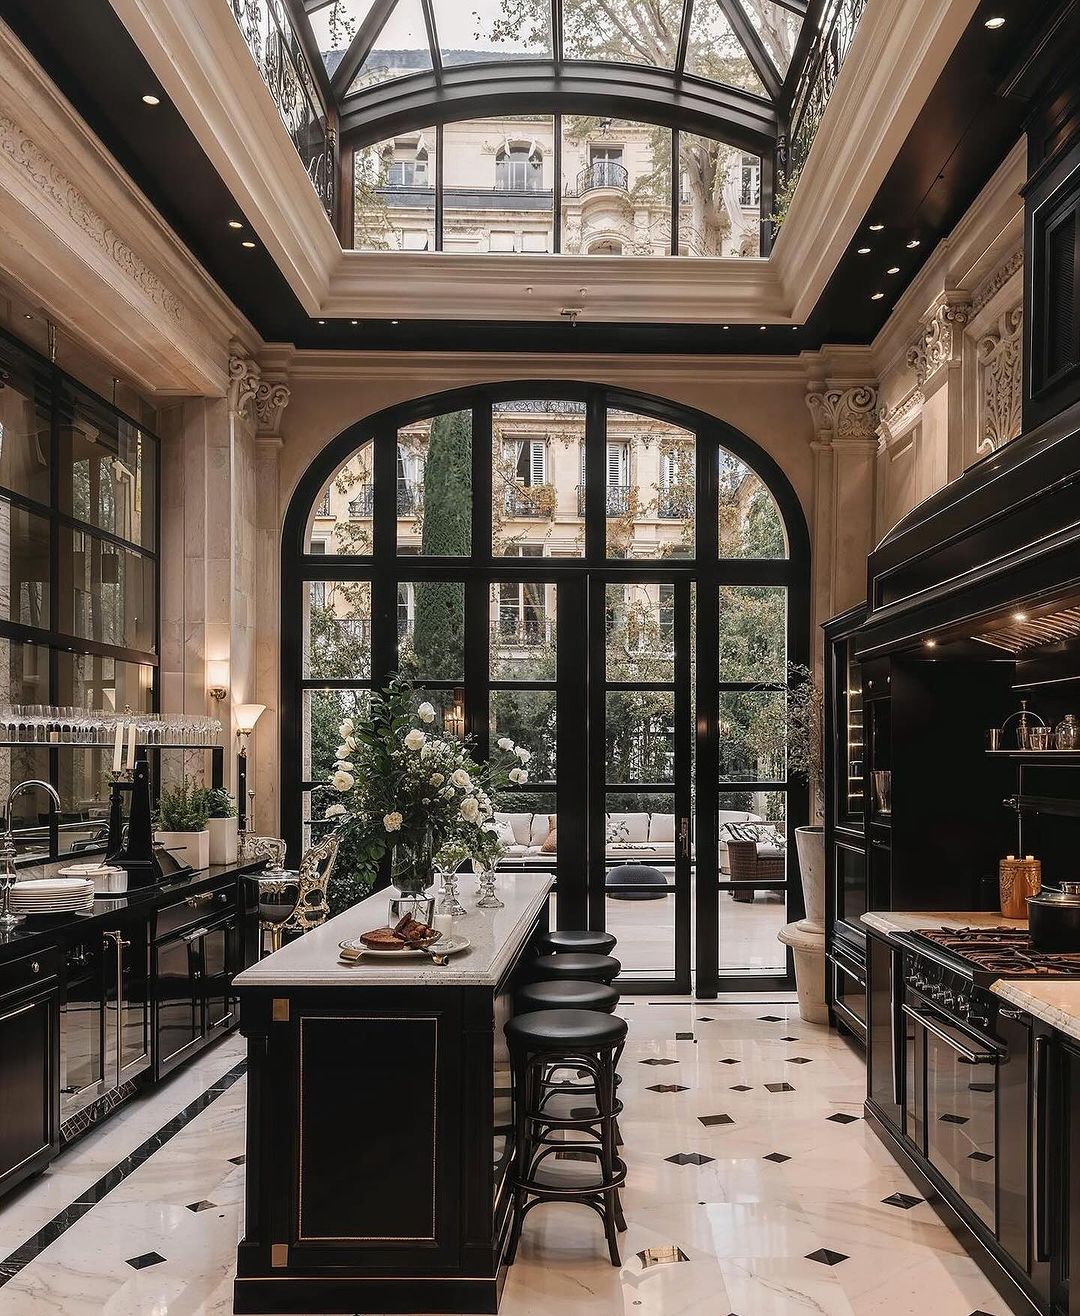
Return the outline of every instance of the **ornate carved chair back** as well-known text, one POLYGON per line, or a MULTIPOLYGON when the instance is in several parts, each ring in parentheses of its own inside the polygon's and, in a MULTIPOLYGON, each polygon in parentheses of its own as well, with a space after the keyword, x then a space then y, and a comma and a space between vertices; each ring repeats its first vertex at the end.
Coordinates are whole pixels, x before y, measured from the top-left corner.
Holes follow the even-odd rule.
POLYGON ((339 845, 339 837, 332 833, 323 841, 309 849, 302 858, 299 869, 299 891, 297 903, 292 913, 283 925, 283 931, 304 933, 323 924, 329 913, 327 889, 336 859, 339 845))
POLYGON ((272 868, 284 868, 287 850, 287 843, 281 838, 243 833, 239 849, 239 861, 243 863, 265 859, 272 868))

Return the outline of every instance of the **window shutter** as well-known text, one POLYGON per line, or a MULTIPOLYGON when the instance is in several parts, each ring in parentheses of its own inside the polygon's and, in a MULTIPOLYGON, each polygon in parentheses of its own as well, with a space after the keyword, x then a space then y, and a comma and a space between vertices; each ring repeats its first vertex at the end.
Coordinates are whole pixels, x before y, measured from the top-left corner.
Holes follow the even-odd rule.
POLYGON ((678 482, 678 461, 676 452, 663 454, 661 472, 661 482, 664 489, 669 490, 678 482))
POLYGON ((543 485, 546 481, 546 444, 541 440, 532 440, 530 452, 530 486, 543 485))
POLYGON ((609 443, 607 447, 607 483, 609 487, 619 487, 627 484, 627 450, 625 445, 609 443))

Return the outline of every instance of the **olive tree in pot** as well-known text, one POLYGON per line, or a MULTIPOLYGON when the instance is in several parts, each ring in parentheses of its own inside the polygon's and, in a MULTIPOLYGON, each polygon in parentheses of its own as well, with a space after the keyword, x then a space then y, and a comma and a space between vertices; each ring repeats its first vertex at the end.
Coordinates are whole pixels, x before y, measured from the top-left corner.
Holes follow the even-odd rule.
POLYGON ((221 866, 237 863, 238 855, 238 822, 236 805, 229 793, 220 787, 206 790, 209 839, 209 864, 221 866))
POLYGON ((154 838, 182 862, 197 870, 209 867, 210 834, 207 828, 208 813, 206 789, 186 779, 179 784, 164 790, 159 798, 154 838))

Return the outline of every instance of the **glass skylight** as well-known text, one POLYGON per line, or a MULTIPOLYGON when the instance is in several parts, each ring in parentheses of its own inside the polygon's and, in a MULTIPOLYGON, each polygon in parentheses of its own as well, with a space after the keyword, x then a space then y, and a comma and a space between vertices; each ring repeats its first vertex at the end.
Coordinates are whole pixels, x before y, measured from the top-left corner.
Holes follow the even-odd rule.
POLYGON ((396 78, 433 70, 433 62, 421 0, 399 0, 388 19, 350 88, 352 92, 396 78))
POLYGON ((357 34, 372 8, 376 0, 327 0, 319 8, 308 8, 308 16, 311 27, 328 72, 332 75, 343 54, 357 34))
POLYGON ((797 14, 772 0, 739 0, 781 76, 787 74, 802 25, 802 20, 797 14))
POLYGON ((434 0, 433 7, 442 63, 447 68, 466 64, 511 61, 529 58, 550 59, 552 55, 551 3, 528 7, 528 12, 517 19, 504 0, 434 0))
POLYGON ((765 96, 766 89, 745 48, 738 38, 717 0, 699 0, 694 6, 687 49, 685 71, 696 76, 765 96))
POLYGON ((563 28, 563 54, 565 59, 590 59, 674 69, 677 60, 683 8, 682 0, 652 0, 644 4, 626 0, 562 0, 563 28))

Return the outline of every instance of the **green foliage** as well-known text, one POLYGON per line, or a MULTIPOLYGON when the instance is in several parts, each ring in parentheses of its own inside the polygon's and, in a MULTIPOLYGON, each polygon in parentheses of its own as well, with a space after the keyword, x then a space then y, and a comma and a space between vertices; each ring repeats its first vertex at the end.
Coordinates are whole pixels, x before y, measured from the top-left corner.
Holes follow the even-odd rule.
POLYGON ((205 829, 208 815, 207 789, 186 777, 182 782, 163 791, 159 799, 156 824, 157 830, 169 832, 198 832, 205 829))
MULTIPOLYGON (((471 547, 471 494, 472 412, 466 411, 436 417, 432 423, 424 475, 424 511, 421 542, 422 556, 467 557, 471 547)), ((460 664, 464 648, 464 614, 462 589, 458 582, 418 582, 415 589, 415 623, 413 643, 418 674, 430 679, 453 679, 461 677, 460 664)))
POLYGON ((236 804, 227 791, 221 788, 210 788, 205 791, 205 802, 208 818, 230 818, 237 814, 236 804))

